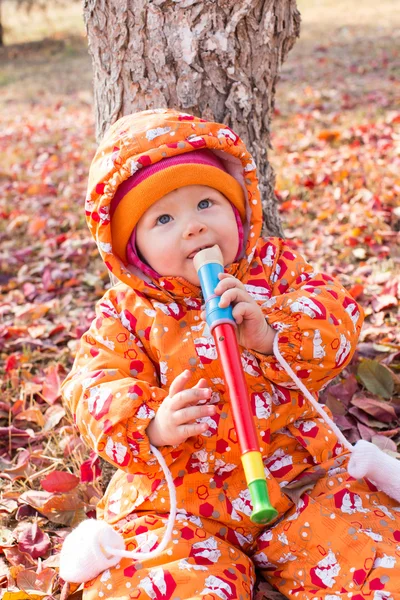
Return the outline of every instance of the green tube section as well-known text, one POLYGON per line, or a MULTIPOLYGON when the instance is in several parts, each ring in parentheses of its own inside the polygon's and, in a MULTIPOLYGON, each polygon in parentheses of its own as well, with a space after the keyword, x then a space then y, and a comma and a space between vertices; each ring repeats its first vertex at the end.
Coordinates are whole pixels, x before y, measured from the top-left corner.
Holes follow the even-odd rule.
POLYGON ((267 484, 265 479, 256 479, 249 483, 248 482, 248 487, 252 501, 253 509, 251 516, 251 521, 257 524, 266 524, 278 515, 277 511, 266 500, 268 497, 268 491, 267 484))

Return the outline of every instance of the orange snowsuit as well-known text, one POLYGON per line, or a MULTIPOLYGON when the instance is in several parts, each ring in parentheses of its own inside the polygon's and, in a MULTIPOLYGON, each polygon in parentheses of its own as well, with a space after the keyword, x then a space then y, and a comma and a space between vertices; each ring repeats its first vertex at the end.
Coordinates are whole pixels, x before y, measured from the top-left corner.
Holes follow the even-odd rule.
POLYGON ((118 468, 98 508, 98 517, 114 525, 124 536, 129 551, 146 540, 146 550, 154 549, 163 534, 169 508, 169 494, 159 465, 152 453, 146 429, 178 373, 189 368, 193 374, 190 385, 206 377, 218 412, 208 419, 209 430, 176 446, 160 447, 176 486, 178 515, 170 546, 158 557, 138 564, 126 559, 85 585, 84 600, 97 598, 218 599, 251 598, 256 568, 288 598, 371 599, 399 598, 400 508, 370 483, 353 480, 346 471, 347 455, 337 438, 293 384, 274 356, 263 355, 241 347, 242 360, 267 473, 270 500, 280 516, 267 527, 250 522, 251 507, 229 401, 211 333, 201 318, 201 289, 178 276, 151 280, 121 262, 112 252, 109 204, 119 184, 141 166, 151 164, 165 157, 205 147, 218 152, 247 192, 246 250, 242 258, 226 270, 241 280, 252 297, 259 303, 270 325, 276 328, 281 353, 315 396, 322 387, 340 373, 352 358, 362 322, 362 310, 334 278, 316 273, 283 239, 260 239, 262 213, 254 162, 240 139, 228 127, 164 109, 124 117, 109 129, 92 162, 86 206, 87 221, 104 261, 119 283, 107 291, 97 304, 95 320, 84 335, 73 368, 63 385, 63 394, 84 439, 98 454, 118 468))

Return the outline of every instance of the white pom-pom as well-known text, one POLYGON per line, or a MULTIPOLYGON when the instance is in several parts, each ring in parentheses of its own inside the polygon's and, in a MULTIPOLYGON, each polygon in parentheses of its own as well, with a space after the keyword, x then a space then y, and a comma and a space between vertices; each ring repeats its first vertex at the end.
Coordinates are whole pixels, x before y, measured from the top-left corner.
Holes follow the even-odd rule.
POLYGON ((114 555, 110 552, 110 548, 118 550, 125 550, 124 538, 110 525, 101 520, 90 519, 83 522, 67 536, 63 544, 60 556, 60 577, 67 582, 77 583, 89 581, 105 570, 116 565, 120 561, 120 557, 114 555))
POLYGON ((400 461, 390 456, 371 443, 364 440, 359 440, 354 447, 352 451, 348 466, 348 471, 350 475, 356 479, 367 478, 382 491, 400 503, 400 461))
POLYGON ((379 465, 379 448, 373 444, 364 440, 359 440, 353 448, 349 462, 348 469, 349 474, 356 479, 360 479, 364 477, 369 473, 370 477, 374 476, 379 465))

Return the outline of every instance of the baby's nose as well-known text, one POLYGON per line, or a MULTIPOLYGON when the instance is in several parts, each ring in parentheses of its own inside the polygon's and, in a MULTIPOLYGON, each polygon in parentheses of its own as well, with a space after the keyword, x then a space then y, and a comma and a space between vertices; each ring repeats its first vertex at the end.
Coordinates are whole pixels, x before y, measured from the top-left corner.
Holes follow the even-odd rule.
POLYGON ((204 233, 206 230, 206 225, 203 223, 199 221, 189 221, 184 229, 183 236, 185 238, 189 238, 200 233, 204 233))

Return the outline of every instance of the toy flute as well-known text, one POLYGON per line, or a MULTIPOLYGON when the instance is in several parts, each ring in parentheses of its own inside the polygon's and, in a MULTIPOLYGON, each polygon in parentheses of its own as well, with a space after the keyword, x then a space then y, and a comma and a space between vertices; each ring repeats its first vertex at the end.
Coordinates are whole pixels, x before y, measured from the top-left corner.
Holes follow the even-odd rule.
POLYGON ((267 523, 278 514, 270 503, 261 452, 260 453, 257 433, 252 415, 250 401, 241 361, 236 334, 236 324, 232 314, 232 307, 220 308, 219 303, 220 297, 213 292, 219 281, 218 274, 224 270, 222 253, 217 245, 198 252, 194 258, 194 265, 198 273, 206 307, 206 321, 213 335, 223 371, 230 398, 235 426, 242 455, 241 459, 252 502, 253 508, 251 519, 254 523, 263 524, 267 523))

